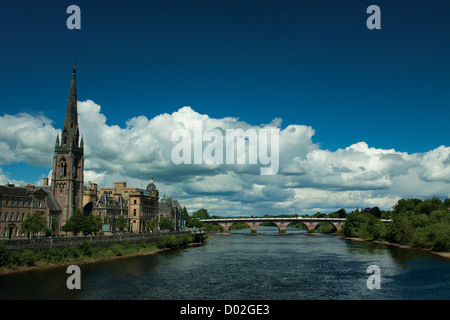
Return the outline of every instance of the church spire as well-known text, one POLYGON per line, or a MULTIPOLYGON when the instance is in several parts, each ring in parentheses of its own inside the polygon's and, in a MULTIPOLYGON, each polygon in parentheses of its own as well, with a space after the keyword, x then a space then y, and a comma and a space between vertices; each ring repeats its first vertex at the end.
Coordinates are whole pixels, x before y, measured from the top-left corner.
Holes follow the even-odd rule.
POLYGON ((77 105, 76 75, 76 67, 74 62, 71 82, 68 100, 65 119, 63 131, 62 144, 70 145, 72 142, 74 146, 78 146, 79 132, 78 126, 77 105))

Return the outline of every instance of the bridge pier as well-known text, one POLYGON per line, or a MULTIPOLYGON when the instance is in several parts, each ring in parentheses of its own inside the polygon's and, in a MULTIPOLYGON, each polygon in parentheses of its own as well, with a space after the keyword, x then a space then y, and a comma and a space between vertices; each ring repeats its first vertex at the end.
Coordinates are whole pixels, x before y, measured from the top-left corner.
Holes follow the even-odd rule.
POLYGON ((229 229, 233 223, 231 222, 221 222, 223 223, 218 223, 218 225, 219 225, 223 228, 223 232, 224 232, 228 233, 229 231, 229 229))
POLYGON ((261 225, 261 222, 257 222, 253 221, 251 223, 247 223, 249 226, 251 230, 251 233, 255 233, 257 232, 257 228, 261 225))
POLYGON ((304 222, 305 227, 306 226, 308 231, 310 230, 314 230, 317 226, 319 223, 320 222, 309 221, 308 222, 304 222))
POLYGON ((342 229, 343 223, 341 222, 336 222, 331 224, 336 228, 337 231, 340 231, 342 229))
POLYGON ((291 222, 287 221, 288 222, 284 221, 278 222, 275 221, 272 223, 276 224, 278 228, 280 233, 286 233, 286 229, 288 225, 291 222))

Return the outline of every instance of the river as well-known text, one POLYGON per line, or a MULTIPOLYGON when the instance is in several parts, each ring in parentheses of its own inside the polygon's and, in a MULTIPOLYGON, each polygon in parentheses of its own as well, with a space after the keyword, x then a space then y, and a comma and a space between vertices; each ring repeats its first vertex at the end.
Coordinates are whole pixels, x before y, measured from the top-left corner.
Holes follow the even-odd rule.
POLYGON ((327 234, 306 234, 305 230, 289 228, 284 235, 277 234, 277 228, 260 226, 257 234, 250 234, 248 229, 233 231, 228 235, 212 233, 206 245, 145 256, 139 256, 81 265, 81 289, 68 290, 66 268, 58 268, 4 275, 0 275, 0 299, 81 299, 186 300, 315 300, 326 299, 341 300, 380 299, 385 300, 410 299, 433 300, 450 299, 450 260, 423 251, 367 242, 354 241, 327 234), (366 271, 371 264, 379 267, 380 289, 369 289, 366 282, 373 274, 366 271))

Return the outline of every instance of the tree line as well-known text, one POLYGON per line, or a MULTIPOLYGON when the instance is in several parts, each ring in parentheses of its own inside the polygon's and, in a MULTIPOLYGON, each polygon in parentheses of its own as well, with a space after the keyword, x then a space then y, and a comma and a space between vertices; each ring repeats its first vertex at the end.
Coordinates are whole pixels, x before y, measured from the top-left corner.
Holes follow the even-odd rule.
POLYGON ((392 210, 384 213, 385 218, 390 217, 393 221, 387 225, 373 215, 360 211, 356 211, 348 214, 346 222, 342 229, 343 235, 350 237, 356 237, 371 240, 387 241, 393 243, 410 245, 414 247, 430 249, 437 251, 450 251, 450 199, 441 200, 437 198, 428 199, 424 200, 416 198, 410 199, 400 199, 392 210))

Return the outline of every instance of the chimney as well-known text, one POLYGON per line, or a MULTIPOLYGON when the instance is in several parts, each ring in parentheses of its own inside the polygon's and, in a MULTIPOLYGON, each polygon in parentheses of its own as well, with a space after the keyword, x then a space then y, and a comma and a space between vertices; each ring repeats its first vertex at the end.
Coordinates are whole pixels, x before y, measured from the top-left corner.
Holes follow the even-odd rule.
POLYGON ((44 178, 44 186, 48 186, 49 180, 48 178, 44 178))

